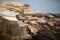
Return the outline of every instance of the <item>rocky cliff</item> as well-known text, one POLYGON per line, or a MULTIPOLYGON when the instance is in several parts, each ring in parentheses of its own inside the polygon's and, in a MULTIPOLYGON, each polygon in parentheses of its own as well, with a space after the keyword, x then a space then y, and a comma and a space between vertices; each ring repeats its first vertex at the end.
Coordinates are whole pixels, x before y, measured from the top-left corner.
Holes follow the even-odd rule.
POLYGON ((19 39, 24 40, 60 40, 60 14, 52 14, 48 13, 48 14, 45 12, 39 12, 32 10, 28 4, 21 3, 15 2, 0 2, 0 32, 1 36, 0 36, 3 40, 4 37, 6 40, 21 40, 19 39), (23 15, 24 15, 24 16, 23 17, 23 15), (21 28, 22 28, 22 29, 21 30, 21 28), (6 37, 6 35, 7 35, 7 36, 6 37), (7 37, 8 37, 8 38, 7 39, 7 37))

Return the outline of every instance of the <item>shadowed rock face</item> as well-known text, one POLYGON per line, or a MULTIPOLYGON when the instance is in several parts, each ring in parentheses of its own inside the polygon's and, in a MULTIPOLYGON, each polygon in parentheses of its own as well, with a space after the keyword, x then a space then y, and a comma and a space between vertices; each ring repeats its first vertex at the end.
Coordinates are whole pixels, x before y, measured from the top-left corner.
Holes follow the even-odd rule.
MULTIPOLYGON (((0 36, 1 39, 4 40, 6 38, 6 40, 15 40, 16 39, 17 40, 21 39, 21 40, 60 40, 60 15, 59 14, 48 14, 46 13, 44 14, 44 13, 41 14, 41 13, 38 13, 33 11, 30 11, 30 13, 29 13, 29 11, 28 11, 28 15, 25 14, 25 16, 23 17, 23 16, 21 16, 21 13, 25 13, 20 10, 20 6, 19 6, 20 4, 19 3, 16 3, 16 4, 12 2, 12 4, 10 3, 8 4, 8 5, 6 5, 7 3, 3 6, 3 7, 0 8, 0 33, 1 35, 0 36), (15 4, 14 6, 16 6, 12 8, 12 4, 15 4), (16 18, 16 14, 18 17, 16 18), (19 4, 19 5, 16 5, 16 4, 19 4), (9 4, 11 4, 10 6, 9 4), (4 6, 6 6, 5 8, 4 6), (9 6, 8 8, 7 6, 9 6), (16 8, 18 8, 17 10, 16 8), (12 9, 11 11, 10 9, 12 9), (20 13, 20 15, 18 15, 20 13), (18 18, 20 19, 18 20, 18 18), (3 37, 4 39, 2 39, 3 37), (9 7, 11 7, 9 8, 9 7), (34 13, 36 13, 34 14, 34 13), (2 16, 2 15, 4 15, 2 16), (5 15, 7 15, 5 16, 5 15), (3 7, 4 7, 4 8, 3 7), (1 10, 2 9, 2 10, 1 10), (19 9, 19 10, 18 9, 19 9), (30 13, 31 13, 31 14, 30 13), (37 15, 38 14, 38 15, 37 15), (59 16, 58 15, 59 15, 59 16), (22 39, 21 38, 22 38, 22 39)), ((27 5, 27 7, 29 7, 29 5, 27 5)), ((21 4, 22 5, 22 4, 21 4)), ((26 6, 26 5, 25 6, 26 6)), ((25 7, 24 7, 25 8, 25 7)), ((23 14, 22 14, 23 15, 23 14)))

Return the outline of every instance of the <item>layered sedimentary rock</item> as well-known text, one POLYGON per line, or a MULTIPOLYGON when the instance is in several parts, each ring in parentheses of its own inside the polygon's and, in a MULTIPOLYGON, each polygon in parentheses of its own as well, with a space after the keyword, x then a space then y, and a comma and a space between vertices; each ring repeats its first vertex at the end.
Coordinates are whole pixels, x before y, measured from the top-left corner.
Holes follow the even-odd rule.
POLYGON ((60 16, 57 16, 58 14, 55 15, 55 14, 48 14, 46 12, 37 12, 37 11, 35 11, 30 8, 30 6, 28 4, 24 4, 24 3, 18 3, 18 2, 0 2, 0 33, 3 36, 2 39, 4 36, 6 36, 6 39, 8 35, 8 39, 5 40, 40 40, 41 39, 41 40, 60 40, 60 16), (7 35, 7 36, 6 36, 7 35))

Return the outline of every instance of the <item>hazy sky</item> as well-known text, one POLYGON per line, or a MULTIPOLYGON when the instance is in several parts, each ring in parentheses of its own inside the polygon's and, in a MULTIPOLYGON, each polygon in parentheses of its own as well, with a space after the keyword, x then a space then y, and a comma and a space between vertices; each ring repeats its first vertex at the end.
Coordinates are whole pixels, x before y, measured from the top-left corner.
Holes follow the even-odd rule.
POLYGON ((33 10, 35 10, 43 12, 56 13, 60 13, 60 0, 7 0, 5 1, 9 1, 22 2, 30 5, 33 10))

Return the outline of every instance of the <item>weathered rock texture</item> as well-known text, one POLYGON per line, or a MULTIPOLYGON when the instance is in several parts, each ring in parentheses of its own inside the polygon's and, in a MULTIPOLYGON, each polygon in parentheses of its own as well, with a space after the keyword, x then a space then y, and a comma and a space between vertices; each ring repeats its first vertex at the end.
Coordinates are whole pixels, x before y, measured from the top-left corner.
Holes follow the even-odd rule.
POLYGON ((33 11, 28 4, 21 3, 13 2, 0 2, 0 36, 1 40, 60 40, 60 14, 49 14, 42 12, 33 11), (3 12, 3 10, 4 10, 4 11, 3 12), (6 11, 7 10, 9 11, 6 11), (13 15, 13 13, 14 13, 14 14, 13 15), (18 16, 18 14, 19 14, 19 15, 18 16), (17 16, 16 17, 16 15, 17 15, 17 16), (24 16, 23 17, 23 15, 24 15, 24 16), (14 19, 14 20, 13 21, 13 19, 14 19), (18 20, 17 21, 17 19, 18 19, 18 20))

